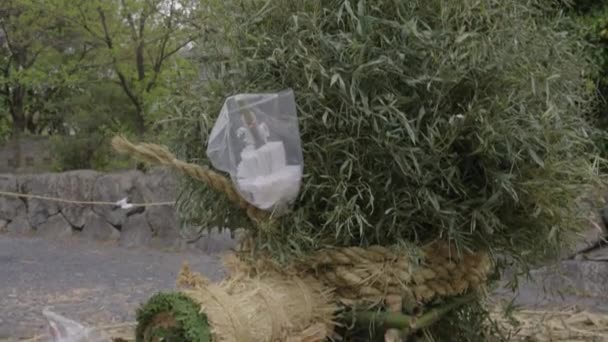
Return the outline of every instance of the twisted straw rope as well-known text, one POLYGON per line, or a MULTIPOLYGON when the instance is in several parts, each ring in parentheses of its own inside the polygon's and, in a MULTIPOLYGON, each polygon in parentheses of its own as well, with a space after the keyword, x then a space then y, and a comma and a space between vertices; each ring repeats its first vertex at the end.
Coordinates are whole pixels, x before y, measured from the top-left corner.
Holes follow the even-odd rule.
MULTIPOLYGON (((327 286, 335 289, 338 297, 343 303, 373 302, 377 303, 389 298, 393 301, 400 296, 404 299, 427 303, 438 297, 448 297, 462 294, 468 290, 483 286, 492 267, 488 254, 484 252, 458 254, 454 247, 442 242, 437 242, 422 248, 424 264, 416 265, 409 254, 397 254, 387 248, 380 246, 372 246, 366 249, 354 247, 321 250, 294 266, 300 272, 312 273, 327 286)), ((246 211, 248 216, 257 224, 271 221, 271 214, 248 203, 237 191, 230 180, 224 176, 207 168, 178 160, 165 146, 143 143, 136 146, 123 137, 115 137, 112 141, 112 145, 118 152, 130 155, 145 162, 169 166, 207 184, 215 190, 223 193, 233 202, 246 211)), ((280 269, 268 258, 256 260, 252 268, 269 267, 280 269)))
POLYGON ((375 303, 385 302, 389 307, 400 296, 403 300, 427 303, 439 297, 450 297, 460 295, 472 289, 478 289, 484 285, 492 268, 492 264, 489 255, 484 252, 458 254, 454 247, 439 241, 422 248, 422 263, 418 265, 413 261, 411 256, 405 253, 399 254, 381 246, 373 246, 366 249, 355 247, 322 250, 295 266, 301 271, 313 273, 327 285, 335 289, 337 295, 344 304, 375 303))
POLYGON ((489 254, 483 251, 458 253, 455 247, 444 241, 437 241, 420 248, 420 261, 405 250, 394 250, 381 246, 371 246, 367 248, 351 247, 325 249, 314 252, 309 256, 288 265, 280 265, 268 256, 257 252, 255 258, 248 257, 248 250, 241 251, 241 260, 234 257, 226 263, 227 270, 231 273, 247 274, 253 277, 269 272, 301 276, 310 275, 334 291, 336 299, 345 306, 358 305, 383 305, 388 308, 398 308, 398 301, 414 306, 431 302, 437 298, 446 298, 461 295, 471 290, 482 289, 493 267, 489 254))
POLYGON ((256 223, 268 222, 271 214, 254 206, 245 200, 234 187, 231 181, 226 177, 217 172, 199 165, 185 162, 178 160, 166 147, 154 144, 144 143, 136 145, 132 143, 124 137, 119 136, 112 138, 112 145, 114 149, 120 153, 129 155, 141 161, 158 165, 168 166, 206 184, 216 191, 223 193, 233 202, 246 211, 249 218, 256 223))

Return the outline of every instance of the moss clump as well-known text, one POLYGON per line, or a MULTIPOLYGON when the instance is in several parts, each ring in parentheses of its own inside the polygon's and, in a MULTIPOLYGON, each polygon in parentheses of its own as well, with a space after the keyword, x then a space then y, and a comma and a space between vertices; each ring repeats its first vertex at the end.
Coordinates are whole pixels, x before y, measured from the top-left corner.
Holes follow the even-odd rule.
POLYGON ((137 310, 137 317, 136 342, 152 342, 156 341, 175 342, 211 342, 211 336, 210 328, 206 316, 200 312, 200 306, 195 303, 186 296, 180 293, 158 293, 152 297, 143 305, 137 310))

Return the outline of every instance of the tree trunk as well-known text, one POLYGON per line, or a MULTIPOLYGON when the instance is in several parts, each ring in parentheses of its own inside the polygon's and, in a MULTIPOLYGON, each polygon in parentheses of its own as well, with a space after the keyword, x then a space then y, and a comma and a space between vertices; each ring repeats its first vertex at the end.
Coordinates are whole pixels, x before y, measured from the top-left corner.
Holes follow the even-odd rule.
POLYGON ((136 49, 136 63, 138 75, 138 80, 142 82, 145 78, 145 74, 144 53, 144 46, 143 42, 139 42, 136 49))
MULTIPOLYGON (((138 75, 138 79, 142 86, 145 79, 144 49, 144 44, 141 36, 136 49, 136 64, 138 75)), ((135 127, 137 132, 141 137, 145 132, 145 123, 144 106, 140 101, 136 106, 137 110, 135 120, 136 118, 135 127)))
POLYGON ((144 114, 143 107, 142 105, 138 105, 136 106, 135 121, 134 123, 136 132, 139 136, 141 136, 145 133, 146 129, 145 124, 145 118, 144 114))
POLYGON ((9 105, 13 123, 13 134, 18 134, 25 133, 27 129, 27 119, 25 115, 24 102, 25 94, 25 90, 22 86, 17 86, 11 91, 9 105))
POLYGON ((27 131, 33 134, 38 134, 40 130, 40 129, 34 121, 34 117, 32 116, 30 116, 26 118, 26 127, 27 131))

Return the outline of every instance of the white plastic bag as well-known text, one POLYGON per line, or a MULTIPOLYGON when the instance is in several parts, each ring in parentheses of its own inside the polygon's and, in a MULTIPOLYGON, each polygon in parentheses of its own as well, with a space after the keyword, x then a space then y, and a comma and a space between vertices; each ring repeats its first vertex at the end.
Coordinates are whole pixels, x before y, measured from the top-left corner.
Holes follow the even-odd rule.
POLYGON ((111 340, 99 332, 95 332, 94 329, 86 326, 57 314, 47 309, 43 309, 43 316, 47 319, 50 338, 47 342, 108 342, 111 340))
POLYGON ((300 189, 303 170, 303 159, 294 92, 289 89, 278 93, 264 94, 240 94, 227 98, 209 137, 207 155, 214 167, 219 170, 229 173, 236 188, 248 202, 261 209, 273 211, 278 214, 283 213, 296 198, 300 189))

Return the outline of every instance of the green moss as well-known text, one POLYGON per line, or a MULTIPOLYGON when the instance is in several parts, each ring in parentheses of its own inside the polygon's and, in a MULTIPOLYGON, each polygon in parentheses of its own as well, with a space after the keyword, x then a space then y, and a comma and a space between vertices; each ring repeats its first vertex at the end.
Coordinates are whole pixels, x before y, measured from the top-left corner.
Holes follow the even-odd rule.
POLYGON ((184 295, 180 293, 158 293, 152 297, 137 310, 137 317, 136 342, 143 342, 162 341, 169 342, 211 342, 211 336, 209 324, 206 316, 200 312, 200 306, 184 295))

